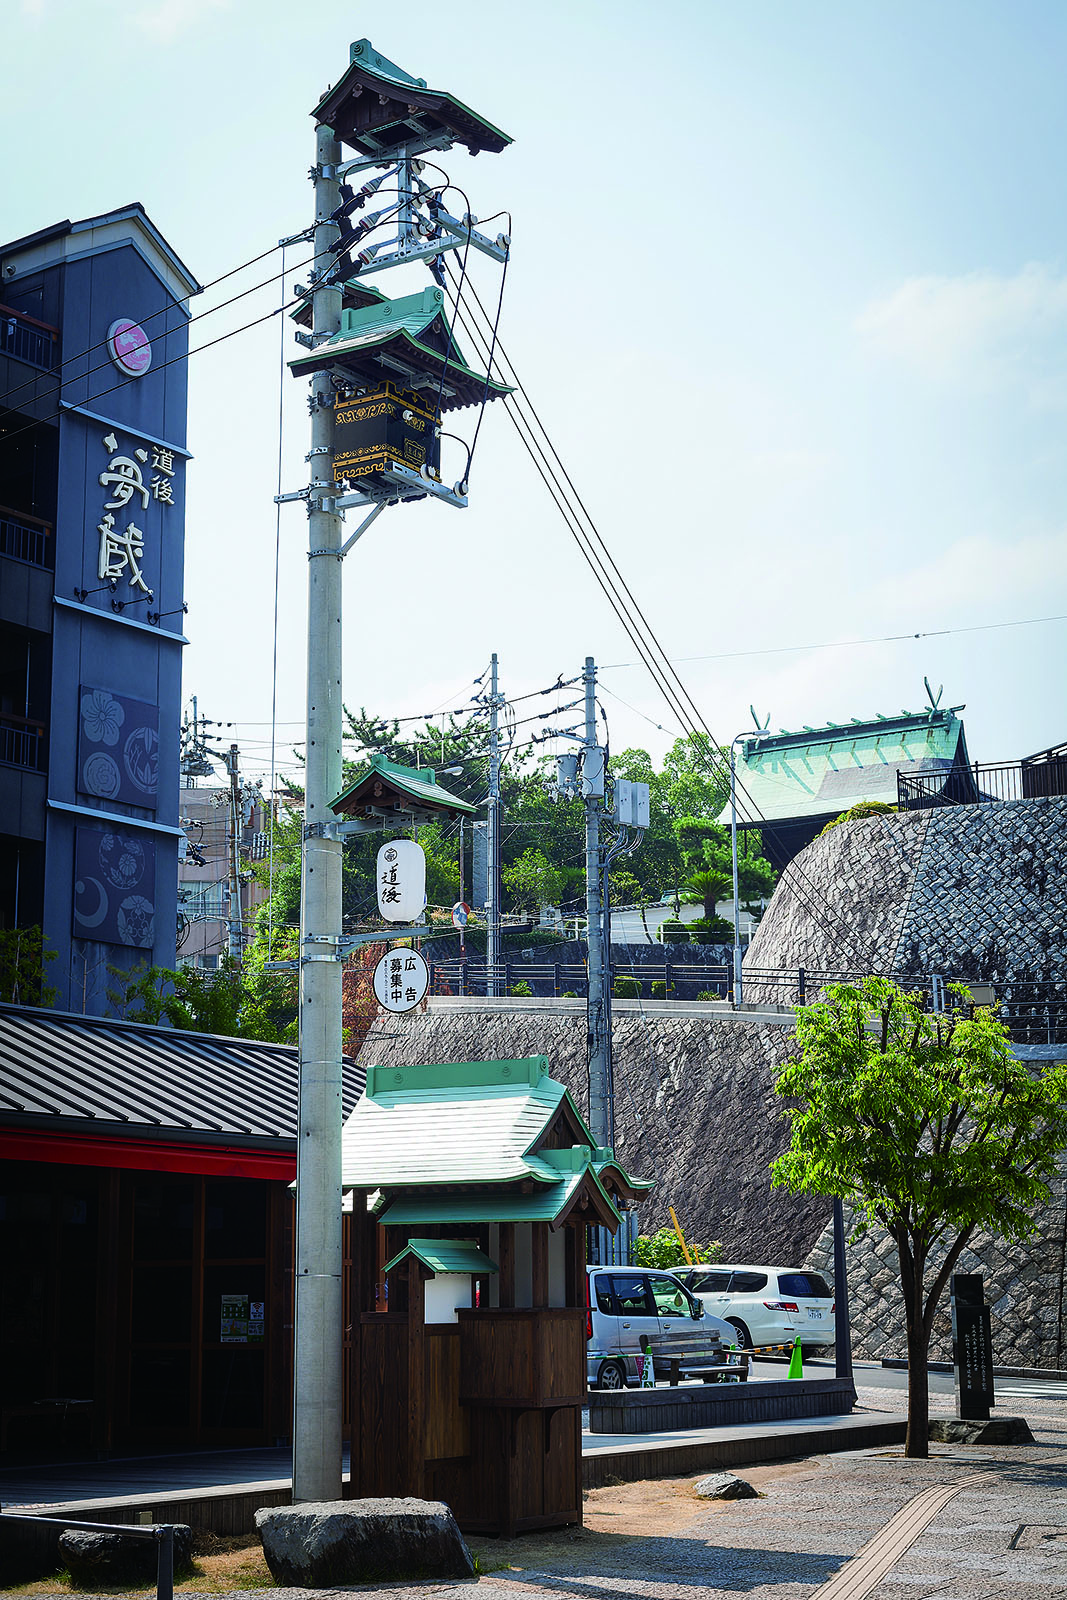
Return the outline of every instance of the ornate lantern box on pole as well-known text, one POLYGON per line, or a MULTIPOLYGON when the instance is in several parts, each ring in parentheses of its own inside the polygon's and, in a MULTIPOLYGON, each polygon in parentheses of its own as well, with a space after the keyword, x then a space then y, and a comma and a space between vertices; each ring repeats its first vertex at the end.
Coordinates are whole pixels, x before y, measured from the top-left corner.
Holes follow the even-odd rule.
POLYGON ((511 1535, 520 1530, 582 1522, 580 1414, 586 1395, 586 1226, 619 1228, 622 1205, 643 1198, 652 1184, 628 1177, 609 1150, 597 1148, 567 1089, 549 1076, 546 1057, 367 1070, 367 1091, 343 1129, 342 1184, 353 1200, 351 1494, 358 1497, 411 1495, 445 1500, 465 1531, 511 1535))

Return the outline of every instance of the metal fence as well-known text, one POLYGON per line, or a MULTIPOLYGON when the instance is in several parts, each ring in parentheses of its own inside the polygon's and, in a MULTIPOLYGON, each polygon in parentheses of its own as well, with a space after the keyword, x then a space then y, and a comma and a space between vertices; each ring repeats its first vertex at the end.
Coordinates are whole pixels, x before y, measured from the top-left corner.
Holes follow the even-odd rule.
POLYGON ((11 716, 0 716, 0 763, 36 771, 44 770, 44 725, 11 716))
MULTIPOLYGON (((525 961, 503 962, 488 970, 484 960, 439 960, 430 962, 430 993, 435 995, 484 996, 488 993, 490 976, 494 977, 497 995, 514 995, 518 986, 520 997, 528 994, 536 998, 587 997, 589 975, 585 963, 537 963, 525 961)), ((727 966, 667 962, 635 965, 612 964, 610 974, 613 991, 620 998, 692 1000, 709 995, 716 999, 729 999, 731 979, 727 966)))
POLYGON ((40 567, 50 568, 52 564, 52 541, 49 530, 45 524, 31 525, 10 514, 0 510, 0 554, 40 567))
POLYGON ((149 1539, 157 1544, 157 1568, 156 1591, 157 1600, 173 1600, 174 1564, 174 1524, 139 1525, 100 1523, 55 1517, 49 1517, 7 1512, 0 1508, 0 1521, 30 1527, 53 1526, 71 1530, 114 1535, 144 1540, 149 1539))
POLYGON ((1067 795, 1067 746, 1013 763, 977 763, 943 772, 907 775, 897 771, 898 806, 903 811, 1067 795))
POLYGON ((0 308, 0 354, 50 371, 54 364, 56 341, 54 334, 36 326, 13 311, 0 308))
MULTIPOLYGON (((920 995, 924 1011, 942 1012, 960 1003, 948 986, 959 982, 972 992, 974 1005, 995 1002, 1014 1043, 1034 1045, 1067 1045, 1067 978, 1043 980, 964 977, 939 972, 913 975, 887 974, 901 989, 920 995)), ((705 998, 728 1000, 732 998, 732 975, 728 967, 665 962, 638 966, 611 965, 612 990, 617 998, 687 1002, 705 998)), ((840 969, 830 971, 803 967, 775 969, 753 968, 746 964, 743 970, 745 1003, 785 1009, 818 1001, 832 983, 862 983, 867 971, 840 969)), ((587 998, 589 973, 583 964, 517 962, 500 962, 495 971, 497 997, 587 998)), ((430 994, 440 996, 484 997, 489 991, 485 961, 430 961, 430 994)))

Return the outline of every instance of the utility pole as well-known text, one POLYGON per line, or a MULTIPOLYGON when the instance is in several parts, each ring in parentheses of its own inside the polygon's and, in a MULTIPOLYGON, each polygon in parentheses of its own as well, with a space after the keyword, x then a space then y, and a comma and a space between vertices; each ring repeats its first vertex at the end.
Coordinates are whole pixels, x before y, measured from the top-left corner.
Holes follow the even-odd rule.
POLYGON ((498 992, 497 974, 501 959, 500 940, 500 787, 498 658, 494 651, 491 659, 490 710, 490 761, 487 838, 487 995, 496 996, 498 992))
POLYGON ((587 656, 583 673, 585 716, 581 785, 586 817, 586 902, 588 969, 587 1034, 589 1069, 589 1125, 598 1146, 611 1145, 611 1044, 605 961, 603 891, 599 823, 605 785, 604 754, 597 744, 596 705, 596 671, 594 659, 587 656))
POLYGON ((237 743, 232 743, 224 759, 230 783, 228 840, 229 844, 229 886, 228 953, 231 960, 239 964, 243 957, 243 926, 240 869, 240 841, 242 806, 242 798, 239 769, 239 751, 237 743))
MULTIPOLYGON (((328 832, 334 817, 330 804, 342 788, 341 608, 342 520, 334 509, 332 473, 334 393, 327 370, 312 378, 309 520, 309 581, 305 815, 302 859, 299 1000, 299 1087, 294 1352, 293 1501, 336 1501, 342 1497, 342 1282, 341 1141, 342 1125, 341 964, 338 959, 342 906, 342 841, 328 832)), ((340 231, 330 218, 340 199, 335 174, 342 150, 329 126, 316 127, 314 252, 313 339, 318 344, 338 331, 341 325, 342 289, 325 281, 335 259, 329 248, 340 231)))

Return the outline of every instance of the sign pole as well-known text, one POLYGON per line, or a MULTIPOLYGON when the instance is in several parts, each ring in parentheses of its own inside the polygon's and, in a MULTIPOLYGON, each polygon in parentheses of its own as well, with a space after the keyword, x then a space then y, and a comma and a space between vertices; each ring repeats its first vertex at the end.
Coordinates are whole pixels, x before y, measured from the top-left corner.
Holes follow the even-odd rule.
MULTIPOLYGON (((299 1004, 299 1057, 293 1428, 293 1501, 336 1501, 342 1494, 342 1371, 343 1351, 341 1167, 342 1099, 341 995, 342 971, 338 948, 342 909, 342 842, 327 835, 334 818, 330 803, 342 789, 341 606, 342 519, 334 510, 332 471, 334 393, 327 372, 319 372, 311 379, 311 484, 309 502, 309 581, 305 815, 302 857, 299 1004)), ((335 172, 341 149, 329 126, 316 128, 313 336, 317 344, 340 329, 342 292, 323 281, 334 260, 329 248, 339 230, 328 218, 340 201, 335 172)))

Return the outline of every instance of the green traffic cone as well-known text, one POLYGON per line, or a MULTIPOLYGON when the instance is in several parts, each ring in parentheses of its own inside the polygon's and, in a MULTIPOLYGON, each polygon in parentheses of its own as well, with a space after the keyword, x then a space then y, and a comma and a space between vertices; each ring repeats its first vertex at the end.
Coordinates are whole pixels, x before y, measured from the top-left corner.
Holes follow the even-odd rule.
POLYGON ((786 1379, 803 1379, 802 1347, 799 1340, 794 1340, 786 1379))

